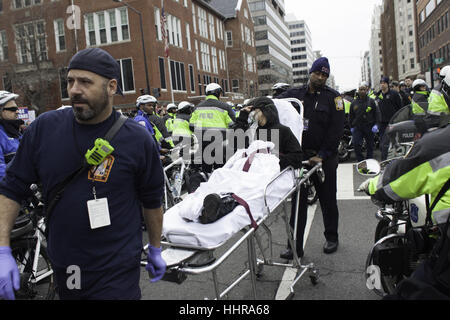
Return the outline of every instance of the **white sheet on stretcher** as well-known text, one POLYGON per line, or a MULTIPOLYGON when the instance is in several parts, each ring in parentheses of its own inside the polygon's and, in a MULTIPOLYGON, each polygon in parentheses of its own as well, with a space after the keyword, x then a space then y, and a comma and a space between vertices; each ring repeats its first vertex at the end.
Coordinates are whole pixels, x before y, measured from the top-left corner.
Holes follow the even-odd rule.
MULTIPOLYGON (((248 172, 241 171, 247 158, 243 154, 250 154, 255 150, 274 146, 272 142, 254 141, 248 149, 238 150, 227 162, 224 167, 214 171, 207 182, 201 184, 195 193, 189 194, 184 200, 167 211, 164 216, 163 233, 169 243, 205 248, 203 249, 214 248, 222 244, 250 223, 250 219, 243 206, 239 206, 226 216, 211 224, 203 224, 196 222, 200 214, 204 199, 208 194, 215 193, 232 192, 245 200, 248 204, 255 220, 262 218, 264 214, 264 190, 268 183, 280 172, 279 159, 271 154, 257 153, 248 172)), ((269 187, 267 201, 271 210, 294 187, 294 177, 292 171, 288 171, 280 177, 269 187)))

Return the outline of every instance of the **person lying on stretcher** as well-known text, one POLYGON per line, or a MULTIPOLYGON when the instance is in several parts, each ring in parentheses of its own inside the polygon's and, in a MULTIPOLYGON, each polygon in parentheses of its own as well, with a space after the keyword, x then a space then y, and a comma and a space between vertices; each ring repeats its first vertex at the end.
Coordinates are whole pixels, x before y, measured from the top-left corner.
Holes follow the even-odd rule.
MULTIPOLYGON (((239 116, 231 128, 235 130, 240 129, 246 131, 250 128, 249 117, 258 124, 253 140, 260 140, 274 143, 280 160, 280 167, 281 171, 290 166, 296 169, 301 168, 302 156, 302 150, 299 142, 289 127, 284 126, 280 122, 277 109, 272 99, 265 97, 258 97, 249 102, 240 112, 239 116)), ((245 147, 248 147, 251 141, 246 141, 245 147)))

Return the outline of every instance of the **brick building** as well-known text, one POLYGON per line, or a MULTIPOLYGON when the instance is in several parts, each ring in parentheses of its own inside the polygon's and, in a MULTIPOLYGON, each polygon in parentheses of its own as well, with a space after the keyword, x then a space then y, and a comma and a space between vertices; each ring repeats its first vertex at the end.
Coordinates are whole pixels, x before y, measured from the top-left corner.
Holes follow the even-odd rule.
MULTIPOLYGON (((77 50, 95 46, 106 50, 119 61, 122 70, 121 79, 124 95, 115 97, 116 107, 133 107, 136 99, 147 86, 146 65, 148 72, 148 85, 151 94, 155 95, 164 103, 186 100, 198 102, 204 94, 205 86, 211 82, 218 82, 228 93, 232 90, 229 79, 235 79, 228 67, 227 52, 225 45, 225 16, 211 6, 210 1, 192 0, 137 0, 125 3, 111 0, 88 1, 84 0, 0 0, 0 89, 7 89, 21 93, 22 103, 35 108, 41 112, 70 103, 65 88, 66 67, 70 59, 77 50), (166 19, 166 31, 169 49, 169 58, 165 58, 165 46, 161 29, 162 3, 166 19), (146 60, 143 52, 142 35, 144 40, 146 60), (141 15, 143 33, 141 33, 139 15, 141 15)), ((232 94, 228 94, 226 99, 233 99, 232 94)))
POLYGON ((437 81, 437 68, 450 64, 450 1, 442 0, 417 0, 417 12, 419 47, 419 56, 422 73, 427 74, 427 80, 431 80, 431 74, 430 70, 433 70, 433 79, 437 81))
POLYGON ((247 1, 231 0, 224 1, 222 0, 210 0, 211 5, 224 15, 225 19, 226 50, 228 59, 228 68, 230 76, 230 86, 235 98, 247 98, 256 96, 258 88, 258 78, 256 64, 256 53, 253 21, 250 12, 247 1))

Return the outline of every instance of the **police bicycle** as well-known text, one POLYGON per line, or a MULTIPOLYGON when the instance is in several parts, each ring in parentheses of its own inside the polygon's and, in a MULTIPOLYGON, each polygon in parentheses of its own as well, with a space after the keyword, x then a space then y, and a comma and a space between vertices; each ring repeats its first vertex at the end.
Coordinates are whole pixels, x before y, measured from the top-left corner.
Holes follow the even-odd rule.
POLYGON ((191 162, 191 157, 198 149, 198 141, 194 135, 191 145, 180 143, 170 150, 170 155, 168 155, 168 162, 164 169, 164 195, 163 204, 164 212, 176 204, 182 201, 182 196, 184 192, 192 192, 189 182, 189 177, 192 173, 191 162))
POLYGON ((20 273, 20 289, 15 292, 16 299, 31 300, 50 300, 55 298, 55 292, 54 277, 52 267, 46 250, 45 223, 43 211, 43 205, 40 201, 41 197, 36 185, 31 186, 33 194, 29 200, 21 207, 18 217, 11 233, 11 245, 12 255, 16 262, 20 273))

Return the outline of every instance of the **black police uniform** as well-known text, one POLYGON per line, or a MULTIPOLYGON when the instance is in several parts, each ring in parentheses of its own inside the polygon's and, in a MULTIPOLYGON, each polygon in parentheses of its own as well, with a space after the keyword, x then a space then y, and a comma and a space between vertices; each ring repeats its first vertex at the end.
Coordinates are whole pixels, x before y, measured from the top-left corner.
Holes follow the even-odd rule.
MULTIPOLYGON (((339 140, 343 134, 345 116, 343 99, 338 92, 327 86, 314 93, 309 93, 309 86, 305 85, 301 87, 290 89, 282 94, 279 98, 286 98, 291 97, 296 98, 302 102, 304 107, 304 129, 302 141, 302 148, 305 154, 304 158, 311 157, 317 155, 323 159, 322 167, 325 175, 325 179, 324 183, 319 183, 318 179, 314 174, 312 178, 318 194, 323 216, 325 230, 324 234, 327 241, 338 242, 338 218, 339 216, 336 197, 337 189, 338 146, 339 140)), ((299 216, 297 230, 297 238, 296 245, 299 256, 303 256, 303 238, 307 217, 307 193, 303 185, 300 192, 299 216)), ((295 213, 296 201, 296 196, 294 193, 292 204, 292 213, 295 213)), ((291 214, 291 226, 294 226, 294 214, 291 214)))

